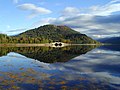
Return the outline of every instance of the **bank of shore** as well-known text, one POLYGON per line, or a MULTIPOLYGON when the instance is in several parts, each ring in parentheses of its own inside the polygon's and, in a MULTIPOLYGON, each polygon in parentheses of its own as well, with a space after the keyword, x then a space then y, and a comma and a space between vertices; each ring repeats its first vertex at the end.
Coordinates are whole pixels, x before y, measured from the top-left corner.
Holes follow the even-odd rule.
POLYGON ((48 46, 48 43, 44 43, 46 44, 0 44, 0 47, 23 47, 36 46, 48 46))
MULTIPOLYGON (((43 44, 0 44, 0 47, 32 47, 30 46, 34 47, 38 46, 45 47, 51 47, 53 45, 50 43, 45 43, 43 44)), ((63 47, 64 46, 77 45, 104 45, 102 44, 70 44, 64 43, 63 47)))

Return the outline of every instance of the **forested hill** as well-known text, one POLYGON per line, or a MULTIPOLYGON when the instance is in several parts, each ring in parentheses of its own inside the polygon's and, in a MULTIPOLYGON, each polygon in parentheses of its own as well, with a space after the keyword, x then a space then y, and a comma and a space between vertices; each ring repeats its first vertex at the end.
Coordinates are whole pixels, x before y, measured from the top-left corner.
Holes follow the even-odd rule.
POLYGON ((3 43, 7 42, 8 43, 48 43, 52 42, 59 41, 66 43, 74 43, 87 44, 91 44, 100 43, 96 41, 84 34, 82 34, 66 26, 62 26, 50 25, 45 25, 34 29, 29 30, 18 35, 10 37, 5 35, 0 35, 0 42, 3 43))

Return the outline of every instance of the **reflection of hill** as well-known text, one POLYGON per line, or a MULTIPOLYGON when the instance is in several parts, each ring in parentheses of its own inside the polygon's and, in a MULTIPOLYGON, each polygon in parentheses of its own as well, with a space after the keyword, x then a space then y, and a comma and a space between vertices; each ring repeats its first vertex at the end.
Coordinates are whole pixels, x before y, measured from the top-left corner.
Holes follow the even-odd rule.
POLYGON ((10 52, 16 52, 25 56, 31 58, 38 60, 42 62, 48 63, 61 62, 65 62, 79 55, 84 54, 91 50, 95 48, 97 46, 86 46, 82 45, 84 46, 75 46, 60 48, 43 47, 10 47, 0 48, 0 56, 1 56, 5 55, 10 52))

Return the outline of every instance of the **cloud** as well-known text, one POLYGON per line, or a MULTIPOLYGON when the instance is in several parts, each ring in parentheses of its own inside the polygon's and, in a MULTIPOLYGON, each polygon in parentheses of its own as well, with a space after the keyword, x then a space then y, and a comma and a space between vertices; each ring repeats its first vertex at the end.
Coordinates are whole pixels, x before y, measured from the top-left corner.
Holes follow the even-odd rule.
POLYGON ((23 28, 19 29, 13 29, 1 32, 8 35, 14 35, 18 34, 27 30, 26 28, 23 28))
MULTIPOLYGON (((96 15, 103 16, 112 15, 112 13, 120 11, 120 7, 119 9, 120 5, 120 0, 112 0, 112 1, 106 4, 107 5, 99 6, 92 6, 87 9, 84 9, 88 11, 88 12, 82 14, 84 14, 96 15)), ((84 11, 84 10, 83 9, 83 11, 84 11)))
POLYGON ((80 33, 84 33, 94 38, 99 38, 104 37, 106 36, 107 38, 109 34, 109 36, 114 36, 118 34, 120 34, 119 29, 120 28, 119 17, 120 15, 116 16, 117 15, 103 16, 99 16, 83 15, 78 15, 80 16, 66 17, 62 17, 62 16, 58 18, 46 18, 34 23, 34 25, 32 26, 39 27, 37 26, 44 24, 42 25, 47 24, 51 24, 62 25, 66 25, 72 28, 77 31, 82 32, 80 33), (42 24, 41 23, 42 21, 42 24))
POLYGON ((118 24, 120 23, 120 15, 111 15, 107 16, 97 16, 94 18, 95 22, 103 24, 107 23, 111 23, 118 24))
POLYGON ((45 8, 36 6, 36 5, 28 3, 20 5, 18 5, 18 8, 25 11, 31 11, 31 14, 27 17, 31 18, 35 17, 39 15, 48 14, 52 12, 52 11, 49 10, 45 8))
POLYGON ((106 37, 111 36, 116 36, 120 34, 119 30, 120 26, 120 15, 119 13, 115 14, 113 13, 120 12, 120 0, 112 0, 112 1, 106 4, 107 5, 99 6, 92 6, 87 9, 81 9, 73 7, 66 7, 62 12, 60 16, 61 17, 56 18, 52 18, 52 17, 41 19, 41 20, 34 23, 33 25, 39 26, 40 25, 44 23, 40 23, 43 22, 45 23, 43 24, 51 24, 62 25, 66 25, 72 28, 77 31, 82 32, 80 33, 84 33, 91 37, 96 38, 106 37))
POLYGON ((69 16, 73 15, 81 13, 79 12, 81 11, 77 8, 73 7, 67 7, 62 11, 62 15, 65 16, 69 15, 69 16))
POLYGON ((9 32, 18 32, 25 31, 27 29, 25 28, 21 29, 17 29, 6 31, 9 32))
POLYGON ((81 9, 74 7, 67 7, 63 10, 62 14, 65 16, 66 16, 69 15, 67 16, 73 15, 77 15, 75 14, 80 15, 90 15, 105 16, 111 15, 115 12, 119 12, 120 10, 119 6, 120 8, 120 0, 114 0, 110 1, 110 2, 106 4, 101 6, 101 5, 92 6, 85 8, 79 8, 81 9))
POLYGON ((53 22, 57 19, 56 18, 52 18, 51 17, 47 18, 44 18, 39 21, 33 23, 30 27, 30 28, 34 28, 48 24, 51 24, 52 20, 53 22))

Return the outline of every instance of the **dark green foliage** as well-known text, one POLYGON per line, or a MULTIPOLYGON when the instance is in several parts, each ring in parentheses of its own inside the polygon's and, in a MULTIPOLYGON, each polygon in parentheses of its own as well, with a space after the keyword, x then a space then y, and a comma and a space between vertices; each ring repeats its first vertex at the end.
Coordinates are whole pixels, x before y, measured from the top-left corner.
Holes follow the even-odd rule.
POLYGON ((23 37, 25 36, 21 37, 16 37, 10 36, 12 37, 2 34, 0 34, 0 42, 1 44, 14 43, 47 43, 52 42, 52 40, 38 37, 32 38, 34 37, 23 37))
POLYGON ((84 34, 78 33, 80 32, 75 31, 70 28, 66 26, 61 26, 49 25, 46 25, 30 30, 27 31, 13 37, 9 37, 5 35, 0 35, 0 39, 1 37, 0 42, 1 43, 50 43, 56 41, 60 41, 66 43, 72 43, 87 44, 93 44, 98 43, 98 42, 92 39, 84 34))

